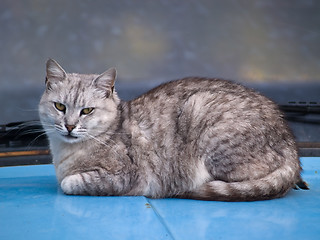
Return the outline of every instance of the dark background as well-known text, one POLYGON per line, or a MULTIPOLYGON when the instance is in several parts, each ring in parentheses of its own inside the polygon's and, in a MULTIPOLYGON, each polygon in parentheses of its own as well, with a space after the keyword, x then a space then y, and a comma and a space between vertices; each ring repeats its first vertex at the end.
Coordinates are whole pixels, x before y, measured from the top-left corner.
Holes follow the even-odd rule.
MULTIPOLYGON (((49 57, 57 60, 68 72, 91 73, 101 73, 110 67, 116 67, 118 71, 118 79, 116 86, 120 96, 127 101, 159 83, 187 76, 219 77, 236 81, 257 89, 280 104, 285 104, 290 101, 320 102, 320 1, 299 0, 204 0, 192 1, 188 0, 134 1, 117 0, 107 1, 53 1, 25 0, 5 1, 1 0, 0 5, 0 97, 1 106, 0 124, 37 119, 37 104, 44 88, 45 62, 49 57)), ((320 134, 320 127, 316 124, 304 124, 291 122, 291 125, 299 141, 318 141, 320 134)), ((318 120, 318 114, 310 117, 318 120)))

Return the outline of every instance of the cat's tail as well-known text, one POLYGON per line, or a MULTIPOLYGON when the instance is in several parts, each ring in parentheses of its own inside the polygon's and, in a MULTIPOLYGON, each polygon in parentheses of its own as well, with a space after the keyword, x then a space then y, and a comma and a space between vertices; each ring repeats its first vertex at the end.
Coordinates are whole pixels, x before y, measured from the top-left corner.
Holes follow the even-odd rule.
POLYGON ((201 200, 222 201, 252 201, 272 199, 281 197, 285 195, 291 188, 295 187, 298 182, 303 180, 300 177, 300 168, 298 171, 296 167, 285 165, 272 172, 268 175, 264 177, 259 179, 251 180, 240 182, 232 182, 214 181, 208 182, 202 185, 198 188, 186 194, 184 197, 189 198, 201 200))

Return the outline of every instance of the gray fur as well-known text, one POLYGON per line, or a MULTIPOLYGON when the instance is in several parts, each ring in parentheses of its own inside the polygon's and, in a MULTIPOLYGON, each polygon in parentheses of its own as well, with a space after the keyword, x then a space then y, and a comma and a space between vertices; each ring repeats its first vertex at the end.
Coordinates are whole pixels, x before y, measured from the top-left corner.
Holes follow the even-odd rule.
POLYGON ((49 138, 57 177, 62 189, 66 194, 85 195, 142 195, 153 198, 175 197, 208 200, 235 201, 250 201, 277 198, 285 195, 300 179, 300 164, 294 139, 281 113, 273 102, 261 95, 240 85, 225 80, 202 78, 187 78, 166 83, 129 102, 120 101, 114 89, 115 69, 111 69, 100 75, 67 74, 54 60, 47 60, 47 86, 39 105, 40 118, 49 138), (57 110, 54 106, 54 101, 66 105, 65 112, 57 110), (95 108, 89 115, 81 115, 82 108, 95 108), (65 125, 76 126, 69 135, 65 125))

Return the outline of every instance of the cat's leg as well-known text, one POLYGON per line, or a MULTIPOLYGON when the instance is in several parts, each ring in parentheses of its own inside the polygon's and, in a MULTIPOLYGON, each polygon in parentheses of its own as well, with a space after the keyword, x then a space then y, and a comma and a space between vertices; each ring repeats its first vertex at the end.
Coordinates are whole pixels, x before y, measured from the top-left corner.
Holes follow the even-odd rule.
POLYGON ((83 194, 84 192, 84 187, 85 189, 83 178, 82 180, 81 174, 77 174, 73 175, 70 175, 64 178, 61 183, 61 188, 65 194, 76 195, 83 194))
POLYGON ((113 179, 110 177, 103 176, 97 171, 87 171, 89 172, 84 172, 68 176, 63 179, 61 183, 61 188, 65 194, 72 195, 112 195, 114 192, 113 187, 113 183, 112 185, 113 179))

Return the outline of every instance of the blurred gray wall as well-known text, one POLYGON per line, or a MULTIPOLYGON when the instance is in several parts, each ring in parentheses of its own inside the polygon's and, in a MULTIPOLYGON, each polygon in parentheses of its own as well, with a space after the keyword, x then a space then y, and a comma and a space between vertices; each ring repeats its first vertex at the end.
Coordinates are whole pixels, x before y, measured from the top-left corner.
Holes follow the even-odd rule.
POLYGON ((2 1, 0 6, 0 101, 5 107, 0 114, 0 124, 15 121, 37 119, 37 103, 44 87, 45 63, 48 58, 54 58, 69 72, 92 73, 101 73, 113 65, 118 71, 118 88, 123 98, 128 99, 134 95, 161 82, 192 75, 219 77, 250 83, 273 83, 320 82, 320 1, 304 0, 223 0, 186 0, 132 1, 128 0, 90 1, 73 0, 65 1, 17 0, 2 1))

